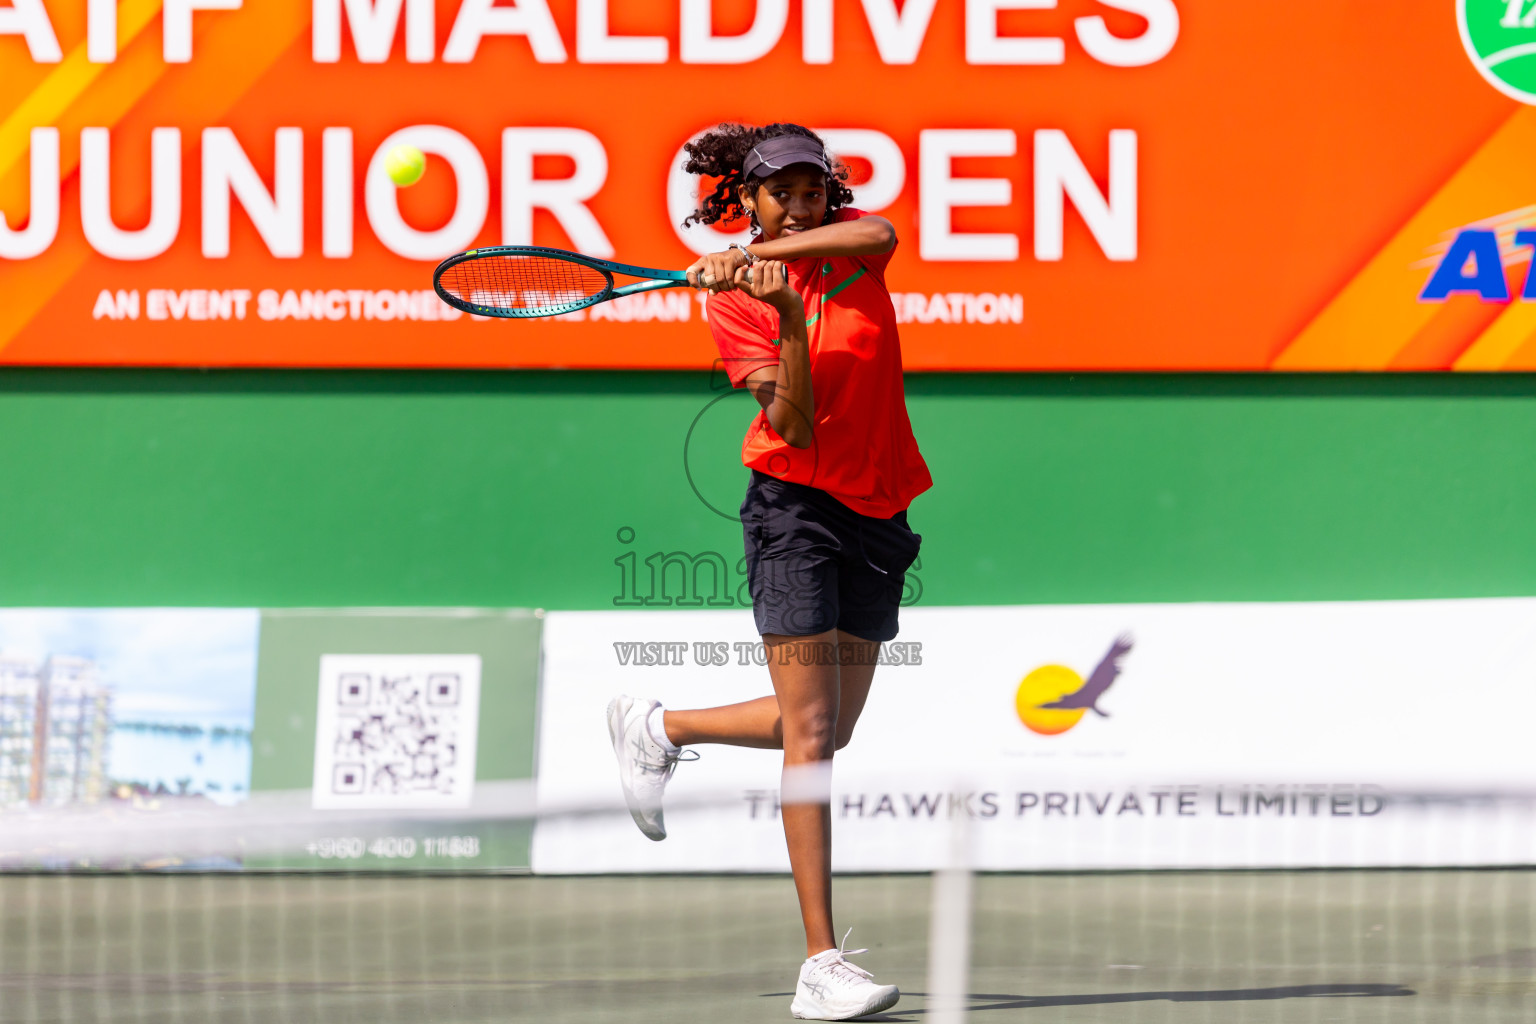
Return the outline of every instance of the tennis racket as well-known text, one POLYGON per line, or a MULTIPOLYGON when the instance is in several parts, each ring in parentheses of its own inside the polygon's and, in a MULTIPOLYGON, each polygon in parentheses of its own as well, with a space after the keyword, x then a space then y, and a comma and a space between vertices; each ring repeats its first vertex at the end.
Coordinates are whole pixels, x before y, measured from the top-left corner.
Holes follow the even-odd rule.
POLYGON ((435 292, 449 305, 474 315, 510 318, 537 318, 568 313, 616 298, 661 289, 690 286, 684 272, 640 267, 604 260, 561 249, 533 246, 499 246, 470 250, 448 258, 436 267, 433 279, 435 292), (616 287, 615 274, 644 280, 616 287))

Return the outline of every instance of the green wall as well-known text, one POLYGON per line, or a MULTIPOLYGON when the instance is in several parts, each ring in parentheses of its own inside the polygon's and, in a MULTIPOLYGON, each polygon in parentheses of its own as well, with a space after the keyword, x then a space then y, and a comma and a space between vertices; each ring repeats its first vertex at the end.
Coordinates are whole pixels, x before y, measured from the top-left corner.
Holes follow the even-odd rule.
MULTIPOLYGON (((542 621, 531 612, 519 610, 451 609, 372 611, 323 609, 265 610, 261 617, 250 791, 309 791, 313 783, 317 735, 317 688, 321 656, 330 653, 407 654, 477 654, 481 660, 474 780, 482 795, 487 781, 532 779, 535 774, 536 714, 542 621)), ((337 832, 366 840, 365 855, 337 860, 306 851, 307 844, 298 840, 286 853, 244 858, 246 867, 360 870, 451 870, 529 867, 531 828, 526 809, 514 800, 494 819, 457 820, 440 812, 428 818, 401 812, 395 821, 375 810, 369 823, 358 822, 356 811, 314 826, 313 841, 335 838, 337 832), (445 856, 429 847, 428 838, 475 837, 474 855, 445 856), (417 845, 404 859, 371 841, 388 836, 409 836, 417 845)))
MULTIPOLYGON (((454 606, 608 608, 620 594, 619 557, 676 551, 740 557, 739 525, 707 508, 734 509, 746 480, 736 452, 752 403, 708 374, 94 371, 9 370, 0 375, 0 605, 454 606)), ((1536 378, 1525 376, 927 376, 908 378, 911 414, 937 486, 913 505, 911 523, 926 537, 918 576, 924 604, 1444 597, 1536 594, 1536 552, 1530 523, 1536 506, 1536 378)))
POLYGON ((313 781, 317 721, 316 693, 321 656, 338 653, 399 654, 476 654, 481 660, 475 780, 531 779, 535 773, 535 728, 529 711, 537 702, 541 621, 527 611, 463 609, 377 613, 340 610, 266 610, 260 623, 251 791, 309 789, 313 781))

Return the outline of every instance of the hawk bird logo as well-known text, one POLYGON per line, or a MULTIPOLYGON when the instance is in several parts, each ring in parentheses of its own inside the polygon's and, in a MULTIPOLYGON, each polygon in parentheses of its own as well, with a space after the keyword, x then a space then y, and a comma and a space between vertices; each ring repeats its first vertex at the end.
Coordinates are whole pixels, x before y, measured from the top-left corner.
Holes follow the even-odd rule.
POLYGON ((1122 672, 1121 661, 1132 648, 1133 642, 1129 633, 1121 633, 1086 680, 1073 668, 1060 664, 1043 664, 1029 672, 1019 684, 1014 700, 1015 710, 1020 721, 1027 729, 1040 735, 1053 736, 1067 732, 1079 723, 1089 710, 1101 717, 1110 717, 1098 704, 1122 672))
POLYGON ((1133 639, 1126 633, 1116 638, 1107 652, 1082 686, 1078 689, 1052 702, 1037 704, 1039 708, 1061 710, 1090 710, 1102 717, 1110 717, 1097 704, 1121 673, 1120 659, 1133 648, 1133 639))

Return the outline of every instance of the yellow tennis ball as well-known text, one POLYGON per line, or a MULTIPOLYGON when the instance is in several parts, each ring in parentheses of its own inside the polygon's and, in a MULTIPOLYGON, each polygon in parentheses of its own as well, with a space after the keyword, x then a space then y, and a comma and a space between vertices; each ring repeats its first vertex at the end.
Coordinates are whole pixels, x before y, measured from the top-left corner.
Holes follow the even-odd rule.
POLYGON ((425 168, 425 154, 418 148, 404 143, 393 147, 386 153, 384 164, 386 172, 393 183, 401 188, 415 184, 423 175, 425 168))

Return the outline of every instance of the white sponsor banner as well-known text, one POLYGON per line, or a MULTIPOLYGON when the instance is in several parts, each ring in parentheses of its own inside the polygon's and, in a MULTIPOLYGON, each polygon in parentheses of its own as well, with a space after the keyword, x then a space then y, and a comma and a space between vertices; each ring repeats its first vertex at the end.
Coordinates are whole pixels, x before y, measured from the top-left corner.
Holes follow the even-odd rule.
MULTIPOLYGON (((1397 602, 906 608, 892 666, 880 668, 851 744, 836 755, 832 804, 835 871, 929 870, 950 864, 957 839, 980 869, 1536 864, 1536 819, 1527 803, 1419 802, 1404 795, 1536 791, 1529 723, 1536 719, 1536 598, 1397 602)), ((540 807, 552 814, 535 832, 532 863, 538 872, 786 871, 788 866, 777 810, 780 753, 707 744, 698 762, 681 764, 668 791, 667 841, 651 843, 621 814, 555 815, 571 808, 623 808, 604 719, 605 704, 617 693, 654 697, 671 709, 729 704, 772 693, 750 614, 737 610, 550 613, 545 621, 538 780, 540 807)))

